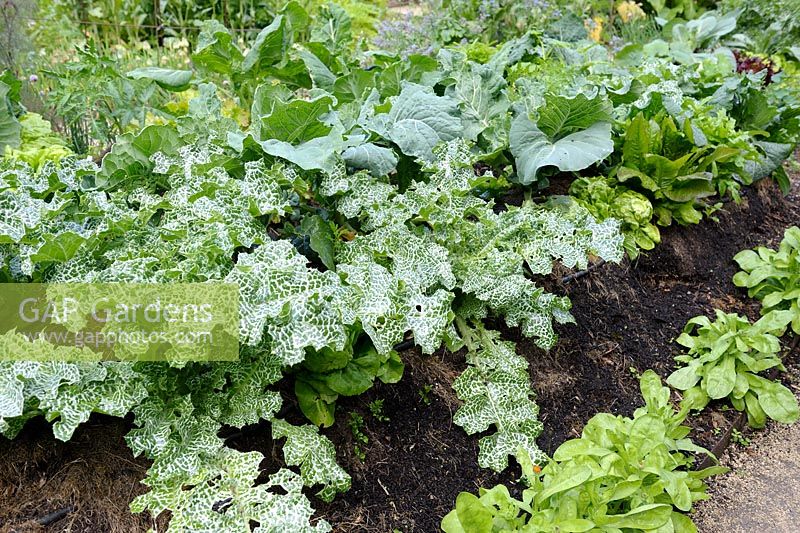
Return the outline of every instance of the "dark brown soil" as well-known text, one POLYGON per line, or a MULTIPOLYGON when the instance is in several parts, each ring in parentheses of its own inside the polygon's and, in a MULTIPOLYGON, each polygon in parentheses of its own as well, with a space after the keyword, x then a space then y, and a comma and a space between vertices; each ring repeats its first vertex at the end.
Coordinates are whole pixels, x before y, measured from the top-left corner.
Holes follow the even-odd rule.
MULTIPOLYGON (((629 415, 641 404, 637 376, 650 367, 665 378, 674 367, 673 360, 680 347, 672 342, 690 318, 699 315, 713 315, 715 309, 747 315, 752 319, 758 318, 759 307, 731 282, 738 268, 731 258, 741 250, 759 245, 774 245, 780 241, 786 228, 800 222, 800 208, 795 197, 783 198, 774 183, 765 181, 748 191, 742 205, 728 204, 725 212, 717 213, 718 222, 708 221, 697 226, 662 228, 662 243, 632 264, 607 265, 563 288, 572 301, 577 324, 561 327, 562 339, 549 355, 536 350, 528 340, 520 339, 519 349, 530 355, 534 387, 538 393, 542 420, 548 430, 539 443, 550 452, 566 438, 578 436, 585 422, 595 413, 601 411, 629 415)), ((712 411, 707 420, 701 417, 693 437, 703 445, 712 445, 715 439, 707 430, 722 422, 723 413, 712 411)))
POLYGON ((129 513, 128 504, 136 496, 146 491, 146 487, 137 482, 145 476, 149 461, 134 458, 122 439, 131 426, 127 420, 95 415, 77 431, 71 441, 65 443, 54 439, 50 425, 41 418, 31 420, 14 442, 0 437, 0 531, 7 532, 73 531, 123 533, 148 530, 152 525, 147 517, 129 513), (35 520, 74 505, 74 510, 48 528, 40 527, 35 520))
MULTIPOLYGON (((718 221, 687 228, 673 227, 662 230, 662 244, 633 264, 605 265, 586 277, 553 289, 570 296, 577 325, 560 326, 561 340, 552 352, 544 353, 514 331, 506 331, 530 361, 531 375, 545 429, 539 444, 550 453, 566 439, 578 436, 585 422, 598 411, 629 414, 641 403, 636 374, 651 367, 664 377, 670 373, 678 346, 672 342, 689 318, 718 308, 756 316, 759 310, 730 280, 737 269, 731 257, 744 248, 778 243, 786 227, 800 223, 798 194, 784 198, 772 182, 766 181, 747 191, 742 205, 727 204, 727 211, 718 213, 718 221)), ((398 385, 378 385, 360 397, 339 401, 336 425, 325 432, 335 443, 340 463, 353 476, 353 488, 329 505, 314 501, 318 514, 332 523, 337 531, 382 532, 434 532, 459 493, 502 482, 513 485, 519 473, 515 466, 501 475, 477 467, 477 436, 469 437, 451 419, 459 404, 449 384, 464 368, 463 356, 442 352, 426 357, 412 351, 403 354, 407 373, 398 385), (351 412, 363 416, 369 443, 360 445, 366 457, 363 462, 356 456, 354 439, 348 424, 351 412), (370 402, 383 399, 382 421, 370 412, 370 402)), ((34 420, 13 443, 0 438, 0 531, 38 531, 31 520, 73 503, 77 509, 46 531, 144 531, 151 525, 147 519, 129 514, 126 504, 145 489, 140 483, 148 462, 133 458, 122 440, 130 422, 94 416, 69 443, 55 442, 47 423, 34 420)), ((699 443, 710 447, 716 439, 714 427, 725 427, 733 416, 717 407, 692 420, 699 443)), ((260 428, 236 440, 236 448, 260 450, 267 457, 274 457, 268 429, 260 428)))

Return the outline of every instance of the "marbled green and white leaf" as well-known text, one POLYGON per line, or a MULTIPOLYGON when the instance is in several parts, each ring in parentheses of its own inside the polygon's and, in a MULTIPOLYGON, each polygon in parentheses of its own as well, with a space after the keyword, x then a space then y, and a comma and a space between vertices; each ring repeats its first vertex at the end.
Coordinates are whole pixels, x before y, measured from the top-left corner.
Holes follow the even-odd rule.
POLYGON ((319 434, 318 428, 312 425, 294 426, 280 419, 273 419, 272 424, 272 437, 277 440, 285 437, 286 441, 283 448, 284 457, 288 466, 299 466, 303 483, 308 486, 324 485, 317 495, 326 502, 332 501, 336 494, 349 490, 351 483, 351 478, 336 462, 336 456, 334 446, 328 438, 319 434))

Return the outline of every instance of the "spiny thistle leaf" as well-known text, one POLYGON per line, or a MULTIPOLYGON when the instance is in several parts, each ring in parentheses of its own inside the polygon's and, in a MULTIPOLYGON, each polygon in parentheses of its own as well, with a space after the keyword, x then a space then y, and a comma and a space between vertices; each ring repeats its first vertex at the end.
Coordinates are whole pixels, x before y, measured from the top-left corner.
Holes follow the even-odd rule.
POLYGON ((287 438, 283 451, 287 466, 300 466, 301 476, 305 485, 310 486, 322 484, 324 488, 316 494, 326 502, 331 502, 337 493, 347 491, 351 484, 351 478, 336 462, 334 445, 325 436, 321 435, 316 427, 308 425, 300 426, 294 426, 280 419, 273 419, 272 424, 272 433, 273 439, 287 438))
POLYGON ((542 425, 538 420, 538 407, 531 398, 533 394, 527 369, 527 360, 516 354, 514 343, 500 340, 498 333, 479 326, 476 330, 465 332, 472 342, 477 342, 467 356, 467 360, 470 365, 453 383, 453 388, 464 403, 453 417, 453 421, 464 428, 468 434, 483 432, 494 426, 496 432, 479 440, 478 462, 483 467, 501 471, 508 467, 508 455, 516 456, 520 448, 524 449, 535 463, 543 461, 547 458, 534 441, 542 430, 542 425))

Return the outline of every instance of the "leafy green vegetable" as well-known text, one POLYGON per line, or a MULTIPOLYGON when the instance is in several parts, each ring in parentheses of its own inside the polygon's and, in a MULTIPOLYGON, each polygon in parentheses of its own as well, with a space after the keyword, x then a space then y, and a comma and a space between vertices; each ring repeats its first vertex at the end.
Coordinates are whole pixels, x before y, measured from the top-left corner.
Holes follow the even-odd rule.
POLYGON ((143 67, 127 72, 126 76, 133 79, 147 79, 155 81, 163 88, 173 91, 181 91, 187 89, 193 76, 192 70, 176 70, 157 67, 143 67))
POLYGON ((783 162, 790 156, 793 148, 792 144, 780 143, 774 143, 763 141, 758 141, 754 144, 759 150, 759 158, 755 160, 746 162, 746 171, 756 180, 764 178, 771 175, 775 178, 784 194, 788 194, 791 189, 791 184, 785 171, 782 166, 783 162))
POLYGON ((296 377, 295 390, 301 409, 308 419, 319 426, 328 427, 334 423, 335 403, 340 396, 356 396, 371 388, 376 378, 385 383, 396 383, 402 377, 404 365, 398 354, 393 349, 383 355, 367 341, 353 341, 361 332, 356 328, 351 333, 343 350, 334 350, 327 348, 307 354, 302 369, 296 377))
POLYGON ((398 162, 398 158, 392 150, 372 143, 366 143, 355 147, 351 147, 347 149, 342 153, 342 157, 347 165, 356 169, 364 169, 368 170, 376 177, 388 175, 396 169, 398 162))
POLYGON ((555 166, 562 171, 575 171, 582 170, 603 160, 613 152, 613 143, 611 137, 610 111, 607 102, 598 97, 590 99, 581 93, 573 98, 551 95, 545 96, 545 105, 538 110, 539 116, 536 124, 523 114, 518 115, 512 123, 509 137, 511 153, 516 157, 518 177, 520 182, 527 185, 537 181, 537 173, 542 167, 555 166))
POLYGON ((259 32, 252 46, 243 59, 241 68, 244 75, 255 77, 261 76, 265 66, 269 67, 282 61, 291 42, 291 32, 283 15, 278 15, 270 24, 259 32))
POLYGON ((350 16, 344 8, 334 3, 329 3, 321 8, 319 15, 319 23, 312 29, 311 36, 311 41, 322 43, 332 53, 342 53, 347 49, 352 39, 352 34, 351 30, 352 20, 350 16))
POLYGON ((624 247, 629 257, 634 260, 639 254, 639 250, 652 250, 660 241, 660 233, 656 225, 652 223, 654 212, 652 205, 646 197, 621 185, 615 184, 610 178, 579 178, 573 182, 570 188, 570 194, 578 199, 578 202, 589 210, 591 214, 601 221, 611 218, 621 221, 621 230, 625 238, 624 247))
POLYGON ((763 427, 768 417, 783 423, 795 422, 800 415, 796 398, 785 386, 762 377, 757 374, 773 367, 784 369, 778 354, 780 349, 779 336, 783 333, 791 319, 790 311, 771 311, 751 326, 746 318, 733 314, 725 314, 717 309, 715 322, 701 316, 691 319, 676 342, 689 349, 687 354, 676 357, 676 361, 687 364, 669 376, 668 383, 676 388, 703 400, 698 408, 704 407, 709 400, 728 398, 736 409, 747 413, 749 424, 753 427, 763 427))
POLYGON ((677 49, 683 48, 688 51, 693 51, 697 49, 709 46, 719 39, 735 30, 737 12, 722 14, 709 11, 685 23, 676 24, 672 26, 672 37, 677 49))
MULTIPOLYGON (((622 164, 616 171, 617 180, 646 194, 654 201, 659 223, 668 226, 673 218, 681 224, 697 223, 703 218, 700 209, 708 208, 702 200, 717 193, 714 181, 714 173, 707 170, 717 161, 732 157, 737 152, 721 149, 695 148, 678 129, 673 119, 665 113, 655 119, 648 119, 640 112, 627 127, 622 150, 622 164)), ((685 129, 691 127, 687 119, 685 129)))
POLYGON ((445 50, 439 56, 440 63, 448 67, 452 67, 453 71, 450 75, 454 83, 446 88, 445 94, 458 100, 464 129, 463 138, 484 145, 487 152, 491 153, 505 146, 508 142, 509 114, 510 102, 506 95, 507 83, 500 70, 492 65, 482 65, 466 61, 458 56, 448 57, 445 50))
POLYGON ((24 162, 35 169, 40 169, 46 161, 57 162, 72 154, 62 139, 53 133, 51 124, 35 113, 27 113, 19 118, 19 122, 21 129, 19 148, 6 148, 5 157, 14 159, 24 162))
POLYGON ((174 157, 181 143, 177 130, 173 126, 165 125, 153 125, 145 128, 136 134, 129 133, 120 137, 111 150, 103 159, 95 184, 102 187, 113 188, 127 180, 138 182, 146 181, 152 176, 151 172, 155 165, 151 158, 159 153, 174 157))
POLYGON ((792 330, 796 334, 800 334, 800 228, 793 226, 785 230, 784 237, 777 250, 761 247, 751 250, 746 250, 737 254, 734 259, 742 270, 734 276, 733 281, 736 286, 748 288, 748 296, 762 300, 762 314, 766 315, 772 311, 789 310, 792 330))
POLYGON ((646 405, 636 410, 631 418, 602 413, 595 415, 586 425, 580 438, 564 442, 555 452, 551 461, 537 474, 521 450, 523 473, 530 488, 523 491, 521 500, 514 499, 505 486, 499 485, 491 489, 481 489, 479 497, 461 492, 456 501, 456 508, 442 520, 442 529, 448 533, 461 533, 469 531, 602 531, 610 533, 622 529, 633 531, 661 530, 694 531, 691 520, 679 512, 689 512, 694 502, 707 498, 704 478, 727 470, 718 466, 699 471, 691 470, 694 452, 709 453, 686 438, 690 429, 682 424, 694 403, 685 401, 677 413, 670 403, 670 393, 653 371, 647 371, 641 376, 640 385, 646 405))
POLYGON ((265 153, 290 161, 305 170, 319 169, 331 171, 335 165, 335 155, 343 146, 341 134, 333 125, 324 123, 324 117, 329 111, 333 100, 328 96, 321 96, 310 101, 296 100, 286 103, 278 101, 274 103, 270 114, 253 118, 252 130, 256 137, 258 144, 265 153))
POLYGON ((208 20, 203 22, 196 47, 192 56, 192 60, 197 66, 210 71, 222 74, 232 74, 241 67, 244 56, 233 41, 233 35, 219 22, 215 20, 208 20))
POLYGON ((3 81, 0 81, 0 156, 7 147, 15 148, 19 146, 20 140, 21 127, 15 115, 14 104, 16 103, 12 98, 12 87, 3 81))
POLYGON ((427 160, 433 160, 433 148, 443 141, 450 141, 461 136, 463 130, 456 101, 449 97, 439 97, 428 87, 412 83, 404 82, 399 95, 391 98, 391 108, 388 113, 377 114, 364 126, 396 144, 404 154, 427 160))

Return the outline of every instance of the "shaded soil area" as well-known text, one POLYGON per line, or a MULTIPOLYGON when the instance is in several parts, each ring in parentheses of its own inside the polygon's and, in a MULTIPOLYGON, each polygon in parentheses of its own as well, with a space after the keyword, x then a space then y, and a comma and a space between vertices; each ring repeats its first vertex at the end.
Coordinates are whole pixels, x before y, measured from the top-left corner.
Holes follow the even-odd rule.
POLYGON ((54 439, 50 425, 41 418, 31 420, 14 442, 0 437, 0 531, 7 532, 74 531, 121 533, 147 530, 153 526, 147 517, 129 513, 128 504, 136 496, 146 491, 146 487, 137 482, 144 477, 149 464, 147 460, 134 458, 122 438, 130 428, 130 420, 101 416, 94 416, 75 432, 72 440, 65 443, 54 439), (53 520, 48 514, 73 509, 48 527, 42 527, 36 520, 53 520))
MULTIPOLYGON (((718 308, 757 317, 758 307, 730 282, 737 269, 731 258, 740 250, 757 245, 776 245, 787 226, 800 223, 800 204, 797 192, 785 199, 770 180, 747 190, 742 205, 730 204, 712 220, 689 228, 673 227, 662 230, 662 244, 635 262, 604 266, 585 277, 565 285, 556 284, 548 288, 571 297, 577 324, 558 327, 562 337, 556 349, 546 354, 512 329, 504 332, 519 343, 519 351, 527 357, 545 431, 538 442, 549 453, 565 440, 578 436, 585 422, 599 411, 630 414, 640 403, 637 374, 651 367, 664 377, 671 371, 678 346, 672 342, 689 318, 718 308)), ((340 532, 434 532, 460 492, 501 483, 513 484, 519 473, 515 466, 500 475, 476 466, 478 436, 467 436, 451 419, 459 404, 451 388, 452 380, 465 368, 463 355, 441 351, 426 357, 412 350, 403 354, 407 370, 400 384, 379 384, 362 396, 339 401, 336 425, 324 432, 335 443, 340 464, 353 476, 352 489, 327 506, 313 497, 314 508, 340 532), (353 413, 363 418, 362 433, 369 442, 357 442, 349 424, 353 413)), ((141 483, 148 461, 132 457, 123 440, 131 421, 96 416, 80 428, 70 443, 55 442, 47 422, 33 420, 16 441, 0 440, 0 531, 143 531, 152 526, 148 518, 131 515, 126 508, 131 499, 147 489, 141 483), (36 526, 34 519, 72 504, 76 509, 46 529, 36 526)), ((267 458, 265 468, 277 470, 278 447, 270 440, 267 425, 250 429, 233 441, 236 449, 259 449, 267 458)), ((692 421, 698 443, 711 446, 733 415, 715 407, 692 421)), ((293 407, 287 415, 290 421, 301 421, 293 407)))
MULTIPOLYGON (((724 211, 717 213, 718 222, 707 221, 697 226, 662 228, 662 243, 636 261, 618 265, 609 264, 562 288, 572 301, 577 324, 560 327, 561 341, 549 355, 537 350, 529 340, 520 339, 520 350, 529 355, 534 386, 538 393, 542 419, 548 431, 540 438, 540 446, 551 452, 566 438, 578 436, 585 422, 597 411, 628 415, 641 404, 638 388, 638 373, 651 368, 665 378, 674 368, 673 358, 681 347, 671 341, 680 334, 688 319, 698 315, 713 315, 714 309, 743 314, 757 320, 760 306, 730 281, 739 268, 732 259, 740 250, 760 245, 777 246, 787 226, 800 223, 800 208, 796 192, 785 199, 772 181, 764 181, 748 191, 741 205, 727 204, 724 211)), ((711 445, 716 439, 708 432, 722 422, 726 414, 712 411, 704 417, 694 420, 697 426, 693 437, 703 445, 711 445)))

